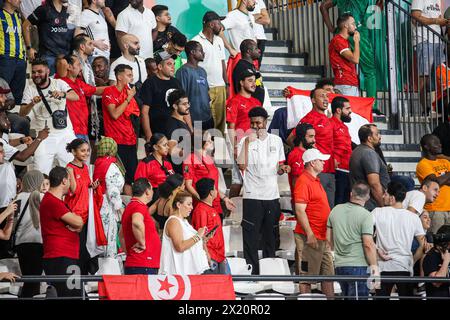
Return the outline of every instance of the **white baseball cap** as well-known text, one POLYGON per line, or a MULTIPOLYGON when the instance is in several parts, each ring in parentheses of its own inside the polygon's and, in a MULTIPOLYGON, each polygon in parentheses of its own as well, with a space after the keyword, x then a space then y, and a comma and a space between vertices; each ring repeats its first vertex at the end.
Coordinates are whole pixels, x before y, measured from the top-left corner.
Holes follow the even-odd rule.
POLYGON ((318 149, 314 148, 312 148, 305 151, 302 157, 302 159, 304 163, 305 164, 315 160, 321 160, 325 161, 330 159, 330 155, 326 155, 321 153, 318 149))

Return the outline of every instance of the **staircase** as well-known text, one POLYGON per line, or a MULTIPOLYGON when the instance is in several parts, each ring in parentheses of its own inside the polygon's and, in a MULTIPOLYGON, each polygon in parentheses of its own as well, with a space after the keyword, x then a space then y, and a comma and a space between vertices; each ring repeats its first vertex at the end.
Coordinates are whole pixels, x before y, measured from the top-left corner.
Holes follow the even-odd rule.
MULTIPOLYGON (((268 40, 266 44, 266 50, 262 61, 261 70, 265 87, 268 89, 272 105, 272 109, 268 110, 271 117, 278 108, 286 107, 286 100, 282 94, 282 90, 289 85, 300 89, 309 90, 313 89, 317 80, 323 77, 324 73, 324 66, 308 66, 308 53, 295 54, 291 53, 292 42, 288 39, 283 41, 277 38, 277 29, 268 27, 265 31, 268 40)), ((382 137, 382 149, 387 163, 392 164, 395 175, 404 175, 412 177, 417 185, 419 184, 415 175, 416 165, 421 156, 419 144, 404 144, 404 138, 401 130, 389 130, 386 117, 374 117, 374 122, 380 130, 382 137)))

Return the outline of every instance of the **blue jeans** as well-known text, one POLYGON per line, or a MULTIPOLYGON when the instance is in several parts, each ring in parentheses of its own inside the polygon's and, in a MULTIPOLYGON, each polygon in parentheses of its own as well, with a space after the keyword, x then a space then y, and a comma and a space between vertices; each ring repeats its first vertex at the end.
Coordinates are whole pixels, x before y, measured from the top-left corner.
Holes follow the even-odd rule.
POLYGON ((138 267, 125 267, 124 271, 125 275, 136 275, 140 274, 147 275, 157 275, 158 273, 158 268, 154 268, 138 267))
POLYGON ((20 105, 22 101, 23 93, 25 87, 26 81, 26 63, 24 59, 18 59, 9 57, 2 55, 0 58, 0 77, 4 79, 8 83, 10 87, 15 100, 15 105, 20 105))
POLYGON ((56 58, 55 56, 47 55, 43 55, 41 58, 46 60, 48 64, 50 71, 50 76, 54 75, 56 71, 56 58))
POLYGON ((345 203, 349 201, 350 193, 350 186, 349 173, 338 170, 336 170, 335 177, 336 190, 335 191, 335 205, 341 204, 345 203))
POLYGON ((220 263, 212 259, 211 258, 212 263, 211 265, 211 269, 213 274, 218 274, 227 275, 231 274, 231 270, 226 259, 222 262, 220 263))
POLYGON ((419 75, 423 75, 427 76, 431 74, 434 74, 434 70, 444 61, 444 48, 443 44, 439 43, 429 43, 428 41, 424 41, 417 44, 416 51, 419 69, 419 75))
MULTIPOLYGON (((335 267, 335 275, 348 276, 363 276, 368 275, 367 267, 335 267)), ((343 281, 339 281, 340 287, 341 285, 342 295, 349 298, 344 298, 349 300, 353 300, 355 299, 350 297, 356 297, 356 286, 355 281, 351 282, 343 281)), ((357 281, 358 290, 357 288, 358 295, 358 299, 366 299, 369 295, 369 290, 365 281, 357 281)))

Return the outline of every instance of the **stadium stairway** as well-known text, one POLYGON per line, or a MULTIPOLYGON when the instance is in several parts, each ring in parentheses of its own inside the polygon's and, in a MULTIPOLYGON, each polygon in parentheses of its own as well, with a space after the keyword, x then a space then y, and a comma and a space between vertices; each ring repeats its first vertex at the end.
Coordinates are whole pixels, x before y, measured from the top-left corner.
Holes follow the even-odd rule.
MULTIPOLYGON (((279 108, 287 106, 286 100, 282 94, 282 90, 289 85, 300 89, 309 90, 313 89, 317 80, 323 77, 324 73, 324 66, 308 66, 308 54, 304 53, 296 54, 292 53, 292 41, 278 39, 276 28, 265 28, 267 39, 266 48, 261 67, 264 86, 268 89, 272 106, 269 112, 270 117, 279 108)), ((421 156, 419 144, 404 144, 404 138, 401 130, 388 130, 387 120, 386 117, 374 117, 374 122, 381 131, 382 139, 382 149, 387 163, 392 165, 394 174, 410 176, 418 183, 415 174, 416 165, 421 156)))

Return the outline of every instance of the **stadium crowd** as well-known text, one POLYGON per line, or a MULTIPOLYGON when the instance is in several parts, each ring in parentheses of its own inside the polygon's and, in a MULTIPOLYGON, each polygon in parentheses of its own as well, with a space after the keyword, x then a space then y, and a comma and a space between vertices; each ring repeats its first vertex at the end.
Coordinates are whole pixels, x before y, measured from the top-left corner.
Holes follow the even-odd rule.
MULTIPOLYGON (((296 273, 303 275, 366 275, 448 277, 450 234, 450 154, 442 152, 449 149, 445 125, 421 138, 422 159, 417 165, 418 190, 414 190, 414 182, 405 177, 392 175, 381 150, 381 133, 375 124, 364 124, 358 131, 359 145, 353 143, 346 123, 352 122, 352 105, 347 97, 361 95, 356 65, 360 65, 366 79, 367 96, 372 96, 374 88, 369 39, 358 27, 360 17, 347 13, 340 15, 337 22, 338 31, 328 47, 335 79, 321 79, 310 93, 313 108, 284 139, 268 131, 269 115, 264 106, 266 95, 260 68, 264 55, 265 39, 263 27, 271 23, 263 0, 243 0, 223 18, 211 10, 203 15, 201 32, 189 40, 171 22, 170 9, 162 4, 146 9, 142 0, 116 1, 114 6, 107 6, 104 0, 73 1, 69 0, 3 0, 0 16, 0 208, 1 259, 17 256, 22 275, 68 275, 75 265, 83 275, 97 273, 100 259, 125 255, 124 274, 231 274, 226 258, 222 221, 236 207, 232 198, 243 197, 242 219, 243 253, 254 274, 259 274, 258 250, 263 250, 263 257, 274 257, 279 245, 280 195, 277 176, 288 175, 295 218, 296 273), (225 134, 232 161, 230 191, 218 189, 222 173, 215 163, 214 138, 225 134), (138 159, 138 138, 145 140, 145 158, 138 159), (329 93, 343 94, 330 100, 329 93), (232 66, 226 63, 227 54, 231 56, 232 66), (132 198, 126 206, 123 195, 132 198)), ((423 23, 440 27, 450 22, 424 4, 434 2, 413 0, 413 11, 423 23)), ((382 282, 376 289, 376 296, 389 296, 395 286, 400 296, 413 296, 415 284, 382 282)), ((71 296, 81 295, 80 289, 69 288, 63 283, 50 283, 46 295, 71 296)), ((341 282, 344 296, 369 296, 368 286, 341 282)), ((449 285, 437 283, 426 283, 426 296, 450 297, 449 285)), ((20 297, 33 297, 40 292, 40 283, 24 283, 20 297)), ((321 290, 331 299, 334 295, 333 282, 322 282, 321 290)), ((300 293, 311 293, 311 283, 300 282, 300 293)), ((0 272, 0 278, 14 281, 18 275, 0 272)), ((324 1, 323 14, 337 2, 324 1)), ((328 17, 327 28, 334 32, 334 24, 328 17)))

